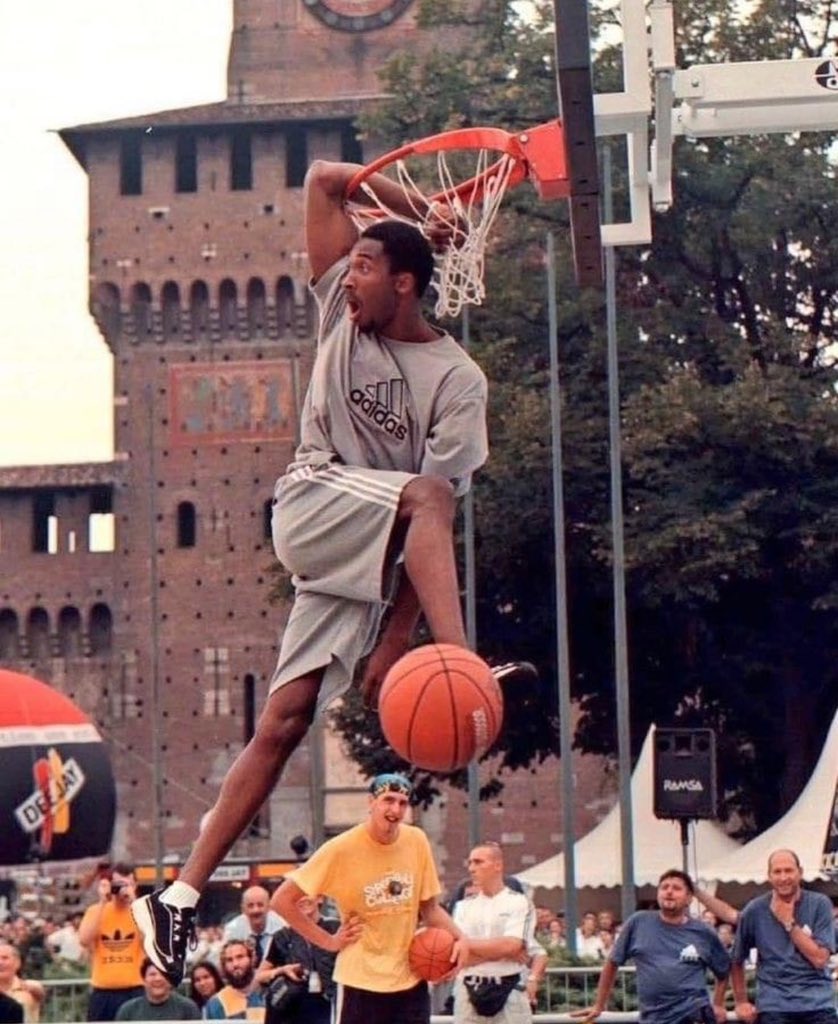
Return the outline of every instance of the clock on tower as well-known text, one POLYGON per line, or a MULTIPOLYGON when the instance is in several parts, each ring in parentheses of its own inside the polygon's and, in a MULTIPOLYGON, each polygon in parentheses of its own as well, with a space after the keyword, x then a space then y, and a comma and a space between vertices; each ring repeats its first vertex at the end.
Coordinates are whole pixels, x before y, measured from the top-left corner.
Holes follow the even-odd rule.
POLYGON ((304 6, 325 24, 334 29, 349 32, 363 32, 389 26, 409 7, 413 0, 303 0, 304 6))

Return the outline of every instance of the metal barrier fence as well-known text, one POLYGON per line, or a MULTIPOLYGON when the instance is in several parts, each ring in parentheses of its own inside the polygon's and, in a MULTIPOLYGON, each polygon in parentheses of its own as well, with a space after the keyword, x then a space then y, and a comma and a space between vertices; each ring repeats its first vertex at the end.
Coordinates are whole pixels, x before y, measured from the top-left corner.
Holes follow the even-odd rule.
POLYGON ((86 1021, 88 997, 90 983, 88 978, 75 978, 71 979, 49 980, 45 979, 41 982, 46 990, 46 998, 41 1014, 41 1021, 59 1024, 70 1021, 86 1021))
MULTIPOLYGON (((538 1021, 569 1020, 568 1011, 590 1005, 593 1001, 600 971, 598 966, 571 967, 549 967, 542 987, 541 1010, 537 1017, 538 1021)), ((42 981, 46 989, 46 1001, 40 1019, 45 1024, 64 1024, 64 1022, 85 1020, 90 980, 81 978, 42 981)), ((636 1020, 637 1015, 634 1011, 634 967, 620 968, 614 988, 612 1004, 618 1012, 612 1020, 636 1020)), ((449 1017, 442 1016, 433 1020, 450 1021, 449 1017)))
MULTIPOLYGON (((540 1004, 544 1012, 565 1014, 591 1005, 599 976, 599 967, 550 967, 545 975, 540 1004)), ((40 1019, 47 1024, 62 1024, 66 1021, 84 1020, 87 1014, 87 994, 91 984, 85 977, 43 981, 46 992, 46 1002, 40 1019)), ((634 967, 621 968, 614 987, 613 1006, 619 1013, 631 1012, 635 1009, 634 992, 634 967)), ((638 1015, 631 1013, 632 1020, 638 1015)))
MULTIPOLYGON (((539 1010, 533 1019, 538 1024, 577 1024, 569 1014, 573 1010, 592 1005, 600 973, 600 966, 551 966, 547 970, 539 1000, 539 1010)), ((47 997, 40 1017, 43 1024, 64 1024, 86 1020, 89 980, 85 978, 43 980, 47 997)), ((634 966, 619 968, 611 1000, 613 1009, 599 1018, 601 1024, 632 1024, 637 1021, 634 966)), ((451 1017, 436 1014, 432 1019, 433 1024, 450 1024, 451 1017)), ((735 1020, 733 1014, 728 1013, 728 1020, 735 1020)), ((838 1009, 838 987, 836 993, 836 1006, 838 1009)))
MULTIPOLYGON (((537 1015, 538 1021, 569 1020, 568 1011, 590 1005, 593 1001, 600 971, 598 966, 586 967, 549 967, 542 988, 543 1011, 537 1015)), ((46 991, 46 999, 40 1020, 46 1024, 62 1024, 69 1021, 82 1021, 86 1019, 89 979, 75 978, 43 981, 46 991)), ((614 988, 612 1004, 618 1012, 613 1021, 635 1021, 638 1015, 634 1011, 634 967, 620 968, 614 988)), ((433 1020, 450 1021, 450 1017, 442 1016, 433 1020)))
MULTIPOLYGON (((547 1012, 567 1013, 593 1004, 601 970, 601 966, 557 966, 548 968, 542 988, 540 1003, 547 1012)), ((619 968, 611 998, 612 1005, 618 1013, 633 1013, 636 1018, 636 1000, 635 969, 632 965, 619 968)))

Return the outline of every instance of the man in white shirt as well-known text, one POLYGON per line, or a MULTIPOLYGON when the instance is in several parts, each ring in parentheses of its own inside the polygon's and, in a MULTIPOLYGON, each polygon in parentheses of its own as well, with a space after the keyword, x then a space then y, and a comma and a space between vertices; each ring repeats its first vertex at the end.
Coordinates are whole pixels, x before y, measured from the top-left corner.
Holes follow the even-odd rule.
POLYGON ((454 998, 454 1024, 517 1024, 529 1024, 532 1019, 530 1003, 522 981, 522 968, 529 958, 528 941, 534 933, 533 906, 524 894, 509 889, 504 883, 503 851, 496 843, 483 843, 472 850, 468 859, 469 874, 478 892, 458 902, 454 910, 454 921, 469 940, 470 964, 457 977, 454 998))
POLYGON ((274 911, 269 909, 270 894, 263 886, 251 886, 243 892, 241 902, 241 913, 229 921, 224 928, 223 938, 225 942, 235 939, 247 942, 254 951, 256 965, 261 964, 274 933, 285 926, 284 920, 274 911))

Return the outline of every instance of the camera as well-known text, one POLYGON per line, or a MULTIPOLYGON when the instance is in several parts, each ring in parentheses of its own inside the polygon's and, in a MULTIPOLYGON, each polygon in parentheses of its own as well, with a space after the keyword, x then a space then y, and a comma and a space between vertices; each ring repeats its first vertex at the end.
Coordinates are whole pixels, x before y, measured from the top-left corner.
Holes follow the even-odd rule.
POLYGON ((112 881, 111 883, 110 890, 111 896, 117 896, 124 890, 126 886, 126 882, 116 882, 112 881))

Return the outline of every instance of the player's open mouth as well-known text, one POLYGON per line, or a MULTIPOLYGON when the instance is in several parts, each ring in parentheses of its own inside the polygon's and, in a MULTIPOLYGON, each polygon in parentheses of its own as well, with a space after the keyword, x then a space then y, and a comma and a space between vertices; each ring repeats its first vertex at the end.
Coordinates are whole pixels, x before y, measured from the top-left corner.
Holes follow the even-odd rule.
POLYGON ((360 312, 360 304, 355 300, 351 298, 347 298, 347 308, 349 319, 353 322, 357 322, 360 312))

